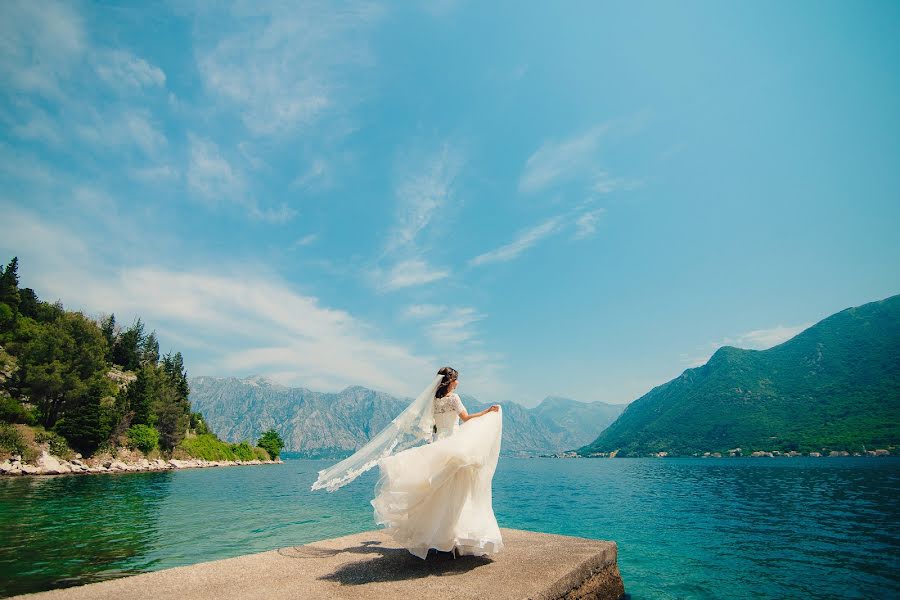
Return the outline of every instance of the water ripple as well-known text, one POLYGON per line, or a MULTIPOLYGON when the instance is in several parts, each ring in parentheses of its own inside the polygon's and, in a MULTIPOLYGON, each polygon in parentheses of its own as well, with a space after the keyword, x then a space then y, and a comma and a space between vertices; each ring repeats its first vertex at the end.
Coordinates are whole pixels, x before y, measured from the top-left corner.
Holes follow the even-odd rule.
MULTIPOLYGON (((503 457, 494 480, 494 509, 501 526, 611 540, 618 543, 620 570, 631 599, 740 598, 869 598, 900 597, 900 538, 897 505, 900 489, 900 458, 691 459, 600 459, 590 460, 516 459, 503 457)), ((126 474, 0 479, 0 596, 57 588, 299 544, 375 528, 370 501, 377 473, 371 471, 336 493, 308 491, 318 472, 332 461, 286 460, 285 464, 126 474)))

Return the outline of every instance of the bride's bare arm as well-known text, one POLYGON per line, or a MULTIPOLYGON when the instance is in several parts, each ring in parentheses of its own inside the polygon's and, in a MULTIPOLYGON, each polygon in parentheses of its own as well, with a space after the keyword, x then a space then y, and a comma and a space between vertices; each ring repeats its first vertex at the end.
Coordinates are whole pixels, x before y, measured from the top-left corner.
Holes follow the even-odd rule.
POLYGON ((476 413, 469 414, 464 410, 461 412, 459 414, 460 419, 464 422, 468 421, 469 419, 482 416, 490 412, 495 412, 499 409, 499 405, 493 405, 488 408, 483 410, 476 413))

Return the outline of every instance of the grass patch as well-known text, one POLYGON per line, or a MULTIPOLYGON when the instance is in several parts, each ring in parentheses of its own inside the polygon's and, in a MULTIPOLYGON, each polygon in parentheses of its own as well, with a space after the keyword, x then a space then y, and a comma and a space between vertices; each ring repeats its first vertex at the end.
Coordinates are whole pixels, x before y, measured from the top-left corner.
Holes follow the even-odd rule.
POLYGON ((228 443, 218 439, 214 434, 207 433, 184 439, 175 450, 180 450, 189 457, 213 461, 219 461, 226 460, 231 461, 238 460, 247 461, 257 459, 264 460, 261 455, 269 456, 262 448, 252 448, 248 442, 234 443, 228 443))

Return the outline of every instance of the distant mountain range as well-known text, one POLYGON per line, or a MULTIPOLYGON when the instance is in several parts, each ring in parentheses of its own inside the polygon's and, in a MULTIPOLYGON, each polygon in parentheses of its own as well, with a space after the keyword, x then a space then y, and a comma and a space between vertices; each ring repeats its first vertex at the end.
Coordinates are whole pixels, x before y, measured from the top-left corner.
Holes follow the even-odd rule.
POLYGON ((643 456, 660 451, 679 456, 707 452, 723 452, 740 447, 743 454, 758 450, 800 451, 846 450, 851 452, 896 446, 900 440, 900 294, 887 299, 840 311, 778 346, 762 351, 723 347, 718 349, 705 365, 687 370, 680 376, 655 388, 629 405, 614 423, 602 431, 594 441, 576 450, 582 456, 616 452, 618 456, 643 456))
MULTIPOLYGON (((411 402, 411 398, 400 398, 358 386, 349 387, 337 393, 327 393, 279 385, 259 376, 242 379, 200 376, 189 379, 191 409, 202 413, 209 426, 221 439, 232 442, 257 440, 262 432, 273 426, 286 443, 285 451, 300 453, 305 456, 335 458, 349 455, 384 427, 411 402)), ((513 402, 503 402, 504 421, 501 453, 505 455, 530 455, 551 454, 586 444, 619 416, 626 405, 597 402, 586 403, 564 398, 550 397, 531 410, 513 402)), ((477 412, 489 406, 470 396, 461 395, 468 412, 477 412)))

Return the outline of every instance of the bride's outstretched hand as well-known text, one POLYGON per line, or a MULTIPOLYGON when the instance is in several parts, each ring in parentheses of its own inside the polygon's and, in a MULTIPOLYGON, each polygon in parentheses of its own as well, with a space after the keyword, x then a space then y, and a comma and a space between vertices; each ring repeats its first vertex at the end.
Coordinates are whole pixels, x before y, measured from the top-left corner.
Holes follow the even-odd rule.
POLYGON ((492 405, 488 410, 493 412, 497 412, 500 410, 500 406, 496 404, 494 405, 492 405))

